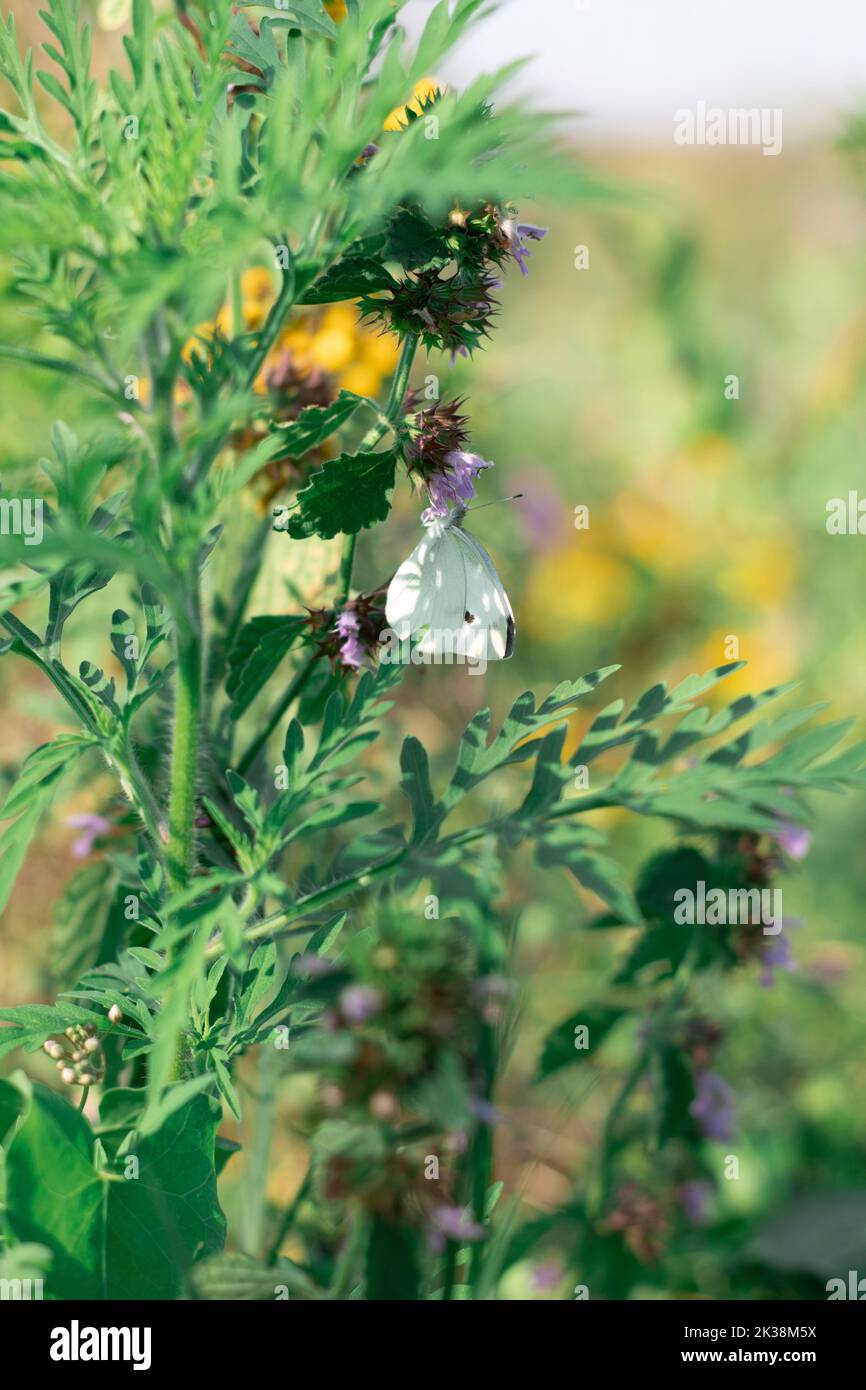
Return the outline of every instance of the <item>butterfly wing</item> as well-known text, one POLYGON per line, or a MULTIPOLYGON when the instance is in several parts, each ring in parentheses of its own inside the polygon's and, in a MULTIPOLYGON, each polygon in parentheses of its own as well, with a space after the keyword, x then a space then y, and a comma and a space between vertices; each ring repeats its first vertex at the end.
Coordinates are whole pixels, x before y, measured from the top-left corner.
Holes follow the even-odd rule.
POLYGON ((466 655, 471 659, 497 660, 510 658, 515 648, 516 626, 510 603, 495 567, 486 550, 474 536, 456 526, 452 531, 461 548, 466 579, 464 621, 466 655))
POLYGON ((419 654, 435 657, 442 649, 441 634, 462 628, 465 609, 465 570, 461 552, 452 530, 439 523, 434 523, 427 530, 423 539, 395 574, 389 586, 386 602, 386 622, 401 639, 422 634, 421 640, 414 644, 419 654))
POLYGON ((397 571, 390 584, 386 601, 386 622, 402 640, 409 636, 419 657, 440 661, 479 662, 509 658, 514 650, 515 625, 510 603, 494 566, 484 547, 461 527, 462 511, 454 520, 430 525, 423 539, 397 571))

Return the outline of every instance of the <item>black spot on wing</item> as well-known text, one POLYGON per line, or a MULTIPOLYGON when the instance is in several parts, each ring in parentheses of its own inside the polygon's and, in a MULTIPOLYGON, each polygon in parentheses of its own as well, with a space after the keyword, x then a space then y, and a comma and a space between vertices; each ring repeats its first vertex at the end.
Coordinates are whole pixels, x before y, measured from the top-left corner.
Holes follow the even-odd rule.
POLYGON ((514 651, 516 642, 516 626, 513 617, 509 616, 507 620, 506 645, 503 659, 507 659, 511 657, 514 651))

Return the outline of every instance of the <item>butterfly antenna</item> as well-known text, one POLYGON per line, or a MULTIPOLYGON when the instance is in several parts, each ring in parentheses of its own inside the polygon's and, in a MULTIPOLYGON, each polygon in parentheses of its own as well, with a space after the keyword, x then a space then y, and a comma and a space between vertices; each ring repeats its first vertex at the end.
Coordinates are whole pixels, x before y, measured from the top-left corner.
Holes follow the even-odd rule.
POLYGON ((495 505, 501 502, 510 502, 522 499, 524 495, 522 492, 510 496, 501 498, 485 503, 479 504, 476 506, 464 508, 463 511, 472 511, 479 510, 491 505, 495 505))

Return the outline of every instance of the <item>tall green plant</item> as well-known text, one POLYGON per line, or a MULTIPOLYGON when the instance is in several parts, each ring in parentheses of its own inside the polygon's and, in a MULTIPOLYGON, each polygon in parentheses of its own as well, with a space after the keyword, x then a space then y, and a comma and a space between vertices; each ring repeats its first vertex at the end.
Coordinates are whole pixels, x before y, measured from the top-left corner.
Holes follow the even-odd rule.
MULTIPOLYGON (((860 777, 863 750, 833 751, 845 728, 835 723, 795 732, 815 711, 767 717, 776 689, 712 713, 700 701, 735 665, 602 708, 572 756, 564 758, 565 723, 617 668, 564 681, 542 700, 524 692, 500 722, 484 709, 467 724, 449 777, 434 776, 419 738, 402 743, 399 784, 409 813, 390 820, 385 797, 358 799, 368 750, 399 693, 401 667, 372 661, 383 620, 378 596, 353 592, 355 545, 386 520, 403 471, 435 501, 452 487, 467 425, 452 402, 422 406, 408 388, 417 351, 471 354, 494 326, 496 272, 542 232, 516 223, 515 197, 588 197, 591 183, 555 156, 547 118, 493 100, 504 73, 455 91, 412 92, 479 16, 482 0, 437 3, 412 48, 390 0, 350 0, 340 23, 316 0, 261 6, 187 3, 169 20, 135 0, 125 62, 102 86, 90 73, 90 37, 76 0, 49 0, 47 59, 35 78, 60 115, 37 101, 32 56, 20 57, 11 16, 0 30, 0 68, 16 100, 0 118, 0 236, 32 334, 0 355, 68 378, 90 402, 86 431, 55 423, 37 489, 49 490, 41 544, 4 536, 3 653, 34 665, 56 690, 74 727, 28 755, 2 809, 0 896, 4 907, 41 818, 71 767, 112 772, 125 804, 98 859, 72 878, 58 907, 54 942, 63 988, 55 1004, 4 1009, 0 1052, 43 1048, 59 1067, 60 1093, 17 1073, 0 1085, 6 1192, 1 1234, 8 1268, 44 1264, 50 1297, 491 1298, 503 1269, 558 1223, 602 1283, 625 1224, 613 1201, 629 1103, 644 1076, 661 1077, 653 1142, 701 1144, 694 1117, 700 1084, 681 1041, 682 1017, 694 971, 734 968, 753 920, 736 933, 685 932, 671 924, 676 890, 700 878, 727 889, 753 886, 768 834, 807 815, 806 791, 839 789, 860 777), (512 1021, 501 869, 526 845, 542 869, 566 870, 609 907, 592 927, 632 929, 633 946, 606 999, 550 1034, 538 1076, 580 1061, 576 1031, 588 1024, 593 1047, 625 1015, 650 1010, 650 1025, 609 1120, 597 1167, 566 1210, 535 1226, 499 1198, 493 1155, 494 1092, 512 1021), (400 354, 386 402, 346 391, 279 415, 259 382, 293 314, 347 299, 399 338, 400 354), (288 458, 296 482, 277 523, 287 547, 343 536, 332 602, 315 614, 249 614, 263 533, 237 522, 237 498, 268 465, 288 458), (309 1174, 291 1208, 276 1217, 263 1202, 270 1133, 282 1075, 316 1073, 309 1174), (216 1179, 235 1147, 217 1133, 224 1108, 239 1117, 238 1063, 256 1053, 256 1125, 248 1166, 242 1250, 226 1255, 216 1179), (602 806, 660 818, 690 840, 653 861, 633 888, 586 814, 602 806), (81 604, 111 584, 127 594, 95 659, 69 669, 63 639, 81 604), (264 322, 246 331, 241 321, 242 272, 265 257, 280 285, 264 322), (229 286, 233 331, 208 331, 229 286), (291 1234, 307 1253, 296 1262, 281 1255, 291 1234)), ((445 699, 450 670, 427 672, 431 701, 445 699)))

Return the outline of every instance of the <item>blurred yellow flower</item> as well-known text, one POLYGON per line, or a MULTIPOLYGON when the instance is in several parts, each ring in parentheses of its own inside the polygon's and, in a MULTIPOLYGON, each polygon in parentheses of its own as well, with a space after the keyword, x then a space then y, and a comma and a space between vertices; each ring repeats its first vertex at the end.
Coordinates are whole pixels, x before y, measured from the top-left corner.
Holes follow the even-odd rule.
POLYGON ((547 641, 561 641, 583 623, 605 627, 618 621, 631 605, 635 582, 633 571, 617 553, 587 539, 589 532, 576 533, 574 542, 541 555, 531 572, 521 607, 523 627, 535 636, 547 641))
POLYGON ((324 7, 330 18, 337 24, 341 23, 347 17, 348 11, 346 0, 324 0, 324 7))
POLYGON ((314 336, 310 349, 310 355, 313 363, 330 373, 338 373, 348 368, 356 352, 356 341, 353 334, 342 329, 324 327, 314 336))
POLYGON ((363 362, 353 364, 339 376, 339 386, 356 394, 375 398, 381 385, 381 374, 372 366, 363 362))
POLYGON ((716 630, 698 650, 684 663, 678 663, 681 675, 701 673, 735 659, 748 662, 744 668, 723 680, 718 687, 705 698, 711 703, 725 704, 745 694, 755 694, 789 681, 797 673, 800 638, 793 622, 777 618, 755 629, 736 630, 736 623, 728 631, 716 630))
POLYGON ((441 86, 436 78, 424 78, 415 83, 413 89, 413 96, 406 104, 394 108, 389 114, 384 124, 384 130, 391 132, 403 130, 409 125, 409 114, 420 115, 431 98, 441 94, 441 86))
POLYGON ((274 297, 274 286, 270 271, 264 266, 255 266, 244 271, 241 277, 241 289, 244 300, 270 303, 274 297))
POLYGON ((750 607, 764 609, 778 606, 790 591, 795 577, 795 565, 791 543, 773 538, 761 540, 748 550, 738 552, 732 563, 720 570, 717 584, 723 594, 750 607))
POLYGON ((362 351, 364 360, 382 374, 389 374, 395 369, 399 355, 399 341, 395 334, 363 331, 362 351))
MULTIPOLYGON (((298 315, 281 333, 254 384, 254 389, 258 395, 267 394, 269 374, 287 351, 291 355, 293 369, 302 375, 318 370, 335 379, 337 386, 371 397, 378 396, 384 378, 394 371, 399 353, 396 337, 367 327, 362 323, 357 302, 346 301, 298 315)), ((244 329, 253 332, 264 323, 276 294, 272 273, 266 266, 254 266, 243 272, 240 283, 244 329)), ((227 338, 233 335, 233 317, 230 305, 224 302, 213 321, 201 323, 182 350, 183 360, 189 363, 194 353, 205 354, 204 344, 218 333, 227 338)))

